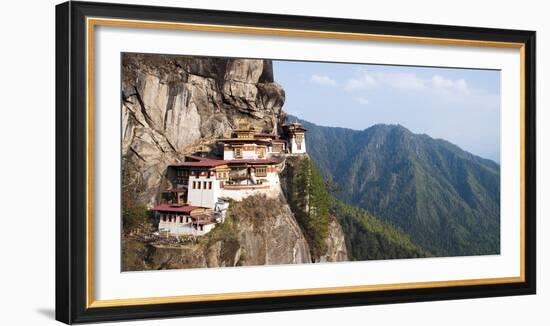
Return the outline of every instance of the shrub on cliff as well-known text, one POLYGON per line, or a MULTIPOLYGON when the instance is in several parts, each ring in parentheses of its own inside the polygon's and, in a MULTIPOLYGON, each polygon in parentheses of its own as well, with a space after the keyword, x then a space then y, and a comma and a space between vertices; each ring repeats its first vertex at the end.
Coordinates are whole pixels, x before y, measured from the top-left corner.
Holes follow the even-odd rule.
POLYGON ((127 206, 123 207, 122 211, 123 223, 123 229, 125 233, 131 232, 140 226, 146 223, 150 222, 150 213, 146 207, 142 205, 138 205, 134 206, 127 206))

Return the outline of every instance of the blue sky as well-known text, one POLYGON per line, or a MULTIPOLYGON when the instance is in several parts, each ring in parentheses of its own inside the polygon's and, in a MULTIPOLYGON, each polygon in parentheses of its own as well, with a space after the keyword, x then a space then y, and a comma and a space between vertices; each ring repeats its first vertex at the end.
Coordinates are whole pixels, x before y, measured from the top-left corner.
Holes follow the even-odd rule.
POLYGON ((500 71, 378 65, 326 63, 289 61, 273 61, 275 81, 282 85, 286 93, 286 100, 283 108, 286 112, 319 125, 343 127, 361 130, 378 123, 393 124, 400 124, 416 133, 424 133, 436 138, 443 138, 474 154, 500 162, 500 71))

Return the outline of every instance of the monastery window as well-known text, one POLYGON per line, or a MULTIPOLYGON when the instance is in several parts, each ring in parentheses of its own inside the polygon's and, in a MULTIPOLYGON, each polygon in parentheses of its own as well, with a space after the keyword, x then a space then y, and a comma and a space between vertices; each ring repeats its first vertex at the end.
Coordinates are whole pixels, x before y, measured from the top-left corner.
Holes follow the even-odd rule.
POLYGON ((180 223, 183 223, 183 216, 180 216, 180 223))
POLYGON ((192 185, 192 189, 196 189, 196 181, 193 181, 192 185))
POLYGON ((242 155, 241 148, 235 148, 235 157, 240 158, 242 155))
POLYGON ((208 189, 212 189, 212 181, 211 181, 209 182, 208 183, 208 189))
POLYGON ((266 167, 258 167, 256 168, 255 169, 255 175, 258 176, 266 176, 267 174, 266 167))
POLYGON ((207 183, 205 180, 203 183, 203 189, 207 189, 207 183))
POLYGON ((258 151, 258 155, 261 159, 262 158, 265 156, 265 149, 263 148, 259 148, 258 151))
POLYGON ((199 180, 197 183, 197 189, 201 189, 201 183, 199 180))
POLYGON ((177 176, 180 177, 188 177, 189 173, 189 171, 188 170, 178 169, 177 172, 177 176))
POLYGON ((165 214, 164 216, 163 214, 162 219, 165 223, 167 219, 166 215, 165 214))

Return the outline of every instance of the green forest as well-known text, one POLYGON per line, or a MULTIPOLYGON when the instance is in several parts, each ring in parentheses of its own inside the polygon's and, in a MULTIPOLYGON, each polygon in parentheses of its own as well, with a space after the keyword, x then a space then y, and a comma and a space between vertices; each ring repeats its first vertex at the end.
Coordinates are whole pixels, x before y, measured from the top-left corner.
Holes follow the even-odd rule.
POLYGON ((336 218, 344 231, 349 259, 358 260, 425 257, 431 255, 412 242, 408 236, 398 229, 380 220, 365 210, 344 203, 331 194, 334 190, 332 185, 324 180, 319 170, 310 158, 305 156, 287 159, 283 184, 289 203, 308 242, 314 258, 317 258, 325 253, 329 219, 331 215, 336 218))
MULTIPOLYGON (((350 212, 353 206, 365 210, 367 214, 407 235, 422 255, 446 256, 499 254, 500 250, 500 167, 497 163, 471 154, 444 140, 432 138, 423 134, 415 134, 400 125, 376 125, 364 130, 356 130, 320 126, 298 119, 308 131, 306 139, 309 154, 327 183, 332 184, 331 194, 348 206, 336 205, 335 215, 340 210, 350 212)), ((359 236, 361 229, 359 221, 368 219, 367 218, 340 219, 348 238, 350 252, 356 257, 370 256, 366 253, 358 254, 366 240, 359 236)), ((354 215, 363 215, 355 211, 354 215)))

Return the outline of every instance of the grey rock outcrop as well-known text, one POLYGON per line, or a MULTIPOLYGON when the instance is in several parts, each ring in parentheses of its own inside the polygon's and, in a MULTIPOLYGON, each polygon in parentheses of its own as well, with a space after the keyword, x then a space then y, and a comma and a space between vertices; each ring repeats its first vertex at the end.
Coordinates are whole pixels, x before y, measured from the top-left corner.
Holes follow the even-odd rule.
POLYGON ((339 262, 348 260, 348 256, 347 249, 345 241, 345 236, 341 226, 338 222, 335 217, 331 216, 329 223, 328 230, 328 234, 326 242, 327 244, 327 252, 319 258, 319 262, 339 262))
POLYGON ((270 60, 228 59, 124 53, 122 59, 122 158, 133 166, 134 170, 128 172, 129 182, 143 185, 134 191, 136 201, 152 206, 157 200, 167 165, 182 159, 184 155, 192 153, 202 146, 209 146, 215 151, 215 139, 226 135, 243 119, 267 132, 279 132, 281 123, 285 118, 282 109, 285 98, 285 93, 281 86, 274 82, 272 64, 270 60))
POLYGON ((276 199, 268 198, 264 195, 257 195, 245 199, 241 202, 235 202, 230 213, 234 223, 239 226, 236 231, 238 240, 242 248, 241 256, 245 265, 261 265, 307 263, 312 262, 308 245, 298 224, 284 197, 276 199))
MULTIPOLYGON (((282 109, 285 98, 284 89, 274 81, 272 62, 267 60, 230 59, 133 54, 122 55, 122 119, 123 199, 150 207, 157 203, 163 190, 171 187, 165 177, 167 166, 206 146, 213 154, 220 153, 215 139, 227 136, 243 119, 265 132, 282 134, 281 126, 287 117, 282 109)), ((150 244, 129 238, 123 239, 123 270, 165 269, 308 263, 313 260, 308 242, 285 196, 281 194, 280 198, 267 198, 263 196, 254 196, 231 204, 228 220, 194 243, 177 247, 150 244)), ((335 219, 329 225, 329 235, 326 253, 315 261, 335 261, 348 260, 342 229, 335 219)))
POLYGON ((268 198, 264 195, 256 195, 239 202, 232 202, 227 222, 216 227, 207 235, 198 239, 197 243, 177 247, 149 245, 135 241, 128 241, 123 244, 124 256, 123 267, 125 271, 151 269, 168 269, 245 266, 312 263, 309 246, 284 197, 276 198, 268 198))

